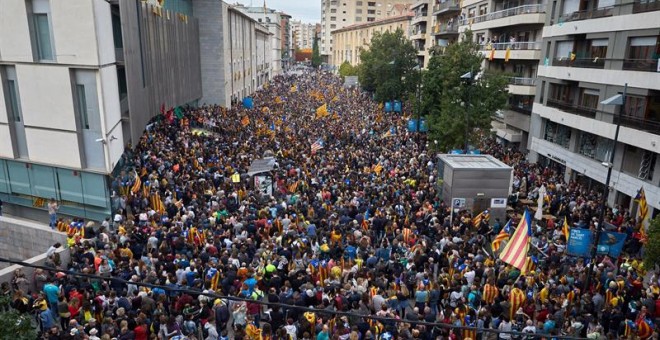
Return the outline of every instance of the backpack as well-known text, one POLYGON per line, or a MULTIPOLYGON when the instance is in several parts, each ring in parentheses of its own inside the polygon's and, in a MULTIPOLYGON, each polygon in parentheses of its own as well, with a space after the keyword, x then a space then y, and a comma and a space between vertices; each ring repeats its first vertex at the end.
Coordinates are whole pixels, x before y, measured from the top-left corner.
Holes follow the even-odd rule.
POLYGON ((186 320, 183 324, 183 334, 187 336, 188 335, 192 335, 196 333, 196 326, 194 321, 190 320, 186 320))

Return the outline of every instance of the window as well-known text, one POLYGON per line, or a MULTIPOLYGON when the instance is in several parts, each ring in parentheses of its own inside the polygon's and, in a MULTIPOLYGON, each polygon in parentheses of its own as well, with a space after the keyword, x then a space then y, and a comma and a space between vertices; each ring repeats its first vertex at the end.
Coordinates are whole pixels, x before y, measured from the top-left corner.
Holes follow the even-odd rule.
POLYGON ((376 2, 368 2, 368 6, 371 7, 372 7, 376 6, 376 2))
POLYGON ((379 9, 377 12, 377 15, 381 16, 379 15, 381 15, 381 11, 379 9))
POLYGON ((479 6, 479 15, 484 15, 488 13, 487 9, 488 7, 487 3, 479 6))
POLYGON ((635 96, 631 96, 627 95, 626 98, 624 113, 627 116, 644 119, 646 114, 646 98, 642 97, 635 96))
POLYGON ((609 139, 605 138, 586 132, 582 132, 579 145, 579 153, 589 158, 597 160, 603 162, 609 162, 613 143, 613 141, 609 139))
POLYGON ((357 1, 356 4, 356 6, 362 6, 363 4, 363 2, 361 1, 357 1))
POLYGON ((650 37, 635 37, 630 39, 630 45, 628 53, 628 59, 657 59, 660 54, 660 43, 658 43, 658 38, 654 36, 650 37))
POLYGON ((85 86, 81 84, 76 84, 75 89, 76 87, 76 105, 78 112, 80 125, 82 129, 89 129, 89 118, 87 108, 87 104, 85 92, 85 86))
POLYGON ((336 28, 336 24, 331 24, 330 27, 331 29, 335 29, 336 28))
POLYGON ((48 15, 44 13, 33 13, 34 34, 36 51, 36 56, 38 60, 54 60, 53 53, 50 36, 50 28, 48 19, 48 15))
POLYGON ((10 111, 11 118, 16 122, 21 122, 21 117, 18 104, 18 94, 16 84, 14 80, 8 80, 8 90, 9 94, 8 101, 10 111))
POLYGON ((606 58, 607 51, 608 39, 595 39, 591 41, 590 54, 590 58, 595 59, 593 58, 597 58, 601 59, 606 58))
POLYGON ((367 20, 368 22, 372 22, 376 20, 375 19, 374 17, 368 17, 367 20))
POLYGON ((598 90, 586 89, 581 89, 581 92, 580 105, 582 108, 596 110, 599 100, 599 92, 598 90))
POLYGON ((472 18, 476 16, 476 9, 477 11, 476 7, 473 7, 468 9, 468 18, 472 18))
POLYGON ((338 10, 334 8, 330 10, 330 13, 336 13, 337 11, 338 10))
POLYGON ((559 145, 565 148, 568 148, 570 140, 571 134, 571 128, 551 121, 546 121, 546 126, 544 139, 551 142, 559 145))
POLYGON ((336 17, 332 16, 334 17, 330 17, 330 21, 336 21, 336 17))
POLYGON ((368 10, 367 13, 371 15, 373 15, 377 12, 374 10, 368 10))
POLYGON ((570 58, 570 54, 572 53, 574 44, 574 41, 570 40, 572 41, 561 41, 557 43, 556 50, 555 59, 563 59, 570 58))
POLYGON ((358 14, 362 14, 362 9, 356 9, 356 12, 354 13, 358 14))

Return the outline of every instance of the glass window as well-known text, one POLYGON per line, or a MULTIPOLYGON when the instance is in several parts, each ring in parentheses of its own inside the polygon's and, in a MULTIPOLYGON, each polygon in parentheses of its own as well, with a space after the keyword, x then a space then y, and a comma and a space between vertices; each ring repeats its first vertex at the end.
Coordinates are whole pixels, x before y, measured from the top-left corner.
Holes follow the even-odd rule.
POLYGON ((32 164, 29 169, 30 173, 31 182, 33 190, 32 191, 34 196, 45 198, 57 198, 57 192, 55 183, 54 168, 50 167, 32 164))
POLYGON ((21 117, 18 104, 18 97, 16 84, 14 80, 8 80, 8 93, 9 91, 8 101, 9 107, 11 112, 9 113, 15 122, 21 122, 21 117))
POLYGON ((355 17, 355 21, 357 22, 361 22, 362 20, 362 18, 360 17, 355 17))
POLYGON ((555 58, 558 59, 563 59, 570 58, 570 54, 572 53, 574 44, 574 41, 561 41, 557 43, 555 58))
POLYGON ((598 90, 586 89, 581 89, 581 96, 580 105, 584 108, 593 109, 597 109, 597 107, 599 100, 599 92, 598 90))
POLYGON ((596 39, 591 41, 590 54, 590 58, 599 58, 601 59, 606 57, 608 41, 608 39, 596 39))
POLYGON ((597 160, 603 162, 609 162, 612 149, 613 141, 609 139, 605 138, 586 132, 582 132, 579 145, 579 153, 589 158, 597 160))
POLYGON ((660 44, 657 37, 635 37, 630 39, 630 46, 628 54, 630 59, 657 59, 660 54, 660 44))
POLYGON ((625 109, 625 115, 638 118, 644 119, 646 115, 646 97, 630 96, 626 96, 625 109))
POLYGON ((32 195, 29 175, 28 170, 25 163, 15 162, 11 161, 7 161, 7 168, 9 177, 11 192, 15 194, 32 195))
POLYGON ((358 6, 362 6, 363 4, 363 2, 361 1, 357 1, 356 4, 358 6))
POLYGON ((76 92, 77 108, 79 116, 80 125, 82 129, 89 129, 89 123, 87 105, 85 91, 85 86, 77 83, 76 88, 76 92))
POLYGON ((36 42, 37 52, 37 56, 39 60, 53 60, 53 54, 50 36, 50 28, 47 14, 33 14, 34 26, 36 42))
POLYGON ((337 11, 338 10, 334 8, 330 10, 330 13, 336 13, 337 11))
POLYGON ((362 9, 356 9, 355 13, 358 14, 362 14, 362 9))
POLYGON ((568 148, 570 140, 571 134, 571 128, 565 126, 551 121, 547 121, 546 126, 544 139, 551 142, 559 145, 565 148, 568 148))
POLYGON ((487 12, 488 5, 486 4, 484 4, 479 6, 479 15, 483 15, 487 14, 488 10, 487 12))

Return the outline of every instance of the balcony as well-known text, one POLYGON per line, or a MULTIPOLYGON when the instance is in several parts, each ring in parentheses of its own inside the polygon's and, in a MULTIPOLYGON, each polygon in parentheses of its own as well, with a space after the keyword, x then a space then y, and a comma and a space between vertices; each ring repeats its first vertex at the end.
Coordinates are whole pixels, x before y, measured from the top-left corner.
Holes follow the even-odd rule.
POLYGON ((457 12, 461 10, 460 3, 452 0, 448 0, 448 1, 443 2, 434 6, 433 9, 433 15, 437 15, 444 14, 452 12, 457 12))
POLYGON ((454 22, 453 24, 447 24, 447 23, 434 26, 432 30, 432 35, 438 36, 449 35, 458 34, 458 24, 454 22))
POLYGON ((575 114, 589 118, 595 118, 596 114, 598 110, 594 108, 585 107, 564 101, 555 99, 550 99, 550 97, 547 101, 547 106, 559 109, 566 112, 575 114))
POLYGON ((546 10, 546 4, 533 4, 531 5, 524 5, 490 13, 461 20, 459 25, 473 25, 472 30, 486 29, 491 27, 500 27, 525 24, 543 24, 545 21, 543 14, 546 10), (474 25, 477 24, 505 18, 511 17, 515 16, 524 16, 526 17, 519 20, 512 20, 505 22, 494 23, 491 25, 474 25), (534 16, 529 16, 531 14, 534 16))
POLYGON ((411 25, 417 24, 418 23, 427 21, 428 18, 427 13, 428 12, 421 12, 423 13, 419 13, 414 16, 411 21, 411 25))
POLYGON ((611 5, 610 7, 606 7, 587 10, 578 11, 561 16, 559 20, 562 22, 577 21, 582 20, 599 18, 613 16, 613 8, 611 5))
POLYGON ((426 31, 418 31, 420 32, 415 32, 411 35, 410 39, 413 40, 425 40, 426 38, 426 31))
POLYGON ((481 45, 481 52, 484 57, 490 59, 506 59, 507 49, 509 49, 509 59, 518 60, 540 60, 541 56, 541 50, 542 42, 516 42, 514 43, 493 43, 481 45))
POLYGON ((623 70, 630 70, 648 72, 658 72, 659 59, 624 59, 623 66, 623 70))
POLYGON ((655 134, 659 134, 658 131, 660 131, 660 122, 658 121, 635 117, 627 115, 615 115, 613 124, 616 124, 620 119, 621 125, 639 130, 646 131, 655 134))
POLYGON ((421 0, 412 4, 412 6, 410 8, 411 10, 416 8, 421 7, 428 4, 429 3, 425 0, 421 0))
POLYGON ((535 85, 536 78, 511 77, 509 80, 508 92, 514 95, 531 96, 535 95, 536 90, 535 85))
POLYGON ((569 58, 565 57, 563 58, 557 58, 552 61, 552 66, 577 67, 582 68, 587 68, 604 69, 605 59, 601 58, 577 58, 572 60, 569 58))
POLYGON ((633 13, 640 13, 660 10, 660 1, 656 0, 652 1, 637 1, 633 3, 633 13))

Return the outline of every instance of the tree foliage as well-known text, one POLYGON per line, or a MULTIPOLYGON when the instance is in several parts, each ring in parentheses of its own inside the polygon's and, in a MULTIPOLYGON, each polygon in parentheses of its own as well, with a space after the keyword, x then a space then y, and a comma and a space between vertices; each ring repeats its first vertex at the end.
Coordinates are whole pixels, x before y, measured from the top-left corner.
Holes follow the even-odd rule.
POLYGON ((314 38, 312 52, 311 62, 313 67, 317 67, 321 65, 322 61, 320 54, 320 52, 318 42, 319 38, 315 36, 314 38))
POLYGON ((414 93, 417 84, 413 69, 416 65, 416 50, 400 28, 393 32, 388 31, 375 33, 372 38, 368 49, 361 51, 360 55, 359 80, 364 90, 374 92, 376 101, 401 100, 407 99, 410 93, 414 93))
POLYGON ((21 314, 14 310, 0 312, 0 339, 29 340, 33 340, 37 338, 37 330, 32 326, 30 314, 21 314))
POLYGON ((340 65, 339 70, 339 75, 342 77, 350 76, 354 76, 357 75, 358 71, 358 66, 353 66, 347 61, 345 61, 340 65))
POLYGON ((644 267, 648 270, 653 270, 656 264, 660 265, 659 261, 660 257, 660 216, 658 216, 654 219, 650 220, 647 238, 649 239, 644 247, 643 255, 644 267))
POLYGON ((438 141, 437 146, 440 151, 447 151, 453 148, 464 149, 466 134, 466 123, 468 128, 467 135, 468 141, 473 141, 475 130, 490 129, 493 114, 506 106, 508 97, 506 90, 508 79, 501 73, 482 70, 481 64, 484 58, 480 52, 478 44, 472 41, 472 35, 471 31, 466 31, 462 40, 447 46, 443 54, 431 57, 427 71, 424 75, 422 95, 424 112, 428 113, 429 129, 429 138, 438 141), (460 77, 468 72, 472 72, 473 80, 465 80, 460 77))

